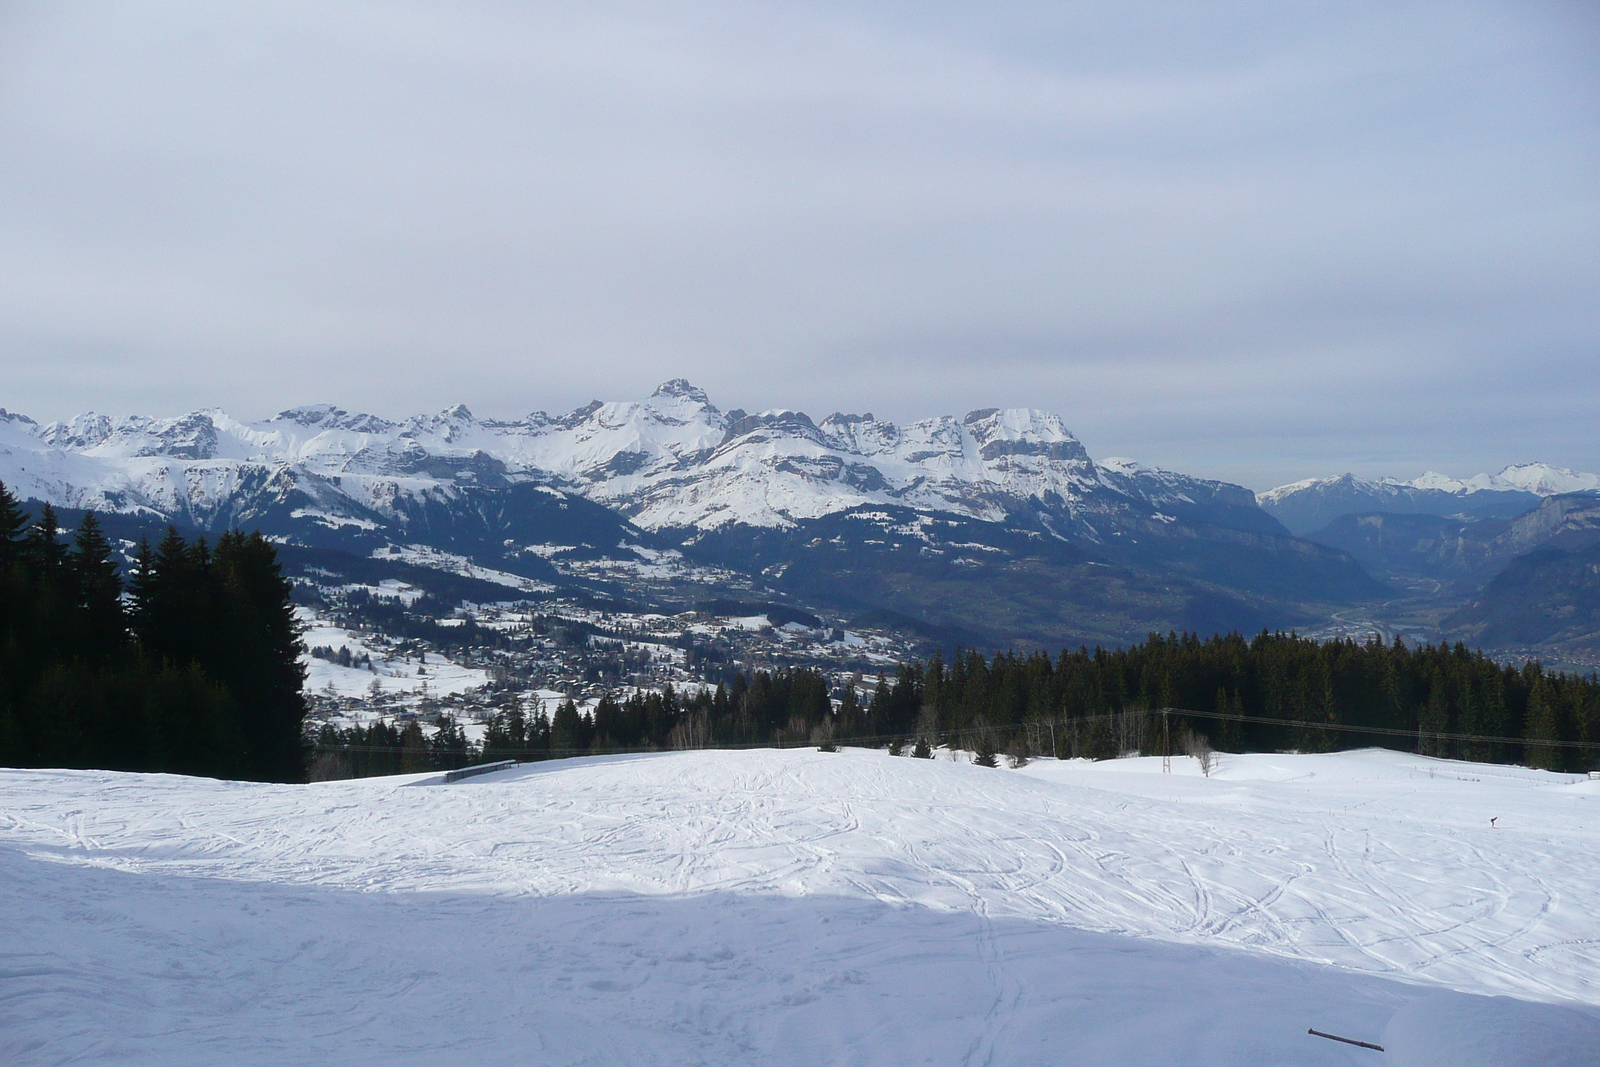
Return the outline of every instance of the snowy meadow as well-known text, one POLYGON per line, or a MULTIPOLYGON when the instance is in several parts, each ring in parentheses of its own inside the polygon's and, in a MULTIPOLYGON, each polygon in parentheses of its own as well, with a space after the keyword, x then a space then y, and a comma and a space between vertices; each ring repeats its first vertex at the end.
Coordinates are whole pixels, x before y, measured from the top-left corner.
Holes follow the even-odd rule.
POLYGON ((0 771, 0 1056, 15 1064, 1064 1064, 1592 1064, 1600 1060, 1600 781, 1372 750, 1328 755, 1220 755, 1208 779, 1193 760, 1037 761, 1019 770, 847 751, 792 749, 589 758, 546 762, 448 784, 435 774, 290 786, 92 771, 0 771), (1383 1052, 1315 1037, 1308 1027, 1384 1046, 1383 1052))

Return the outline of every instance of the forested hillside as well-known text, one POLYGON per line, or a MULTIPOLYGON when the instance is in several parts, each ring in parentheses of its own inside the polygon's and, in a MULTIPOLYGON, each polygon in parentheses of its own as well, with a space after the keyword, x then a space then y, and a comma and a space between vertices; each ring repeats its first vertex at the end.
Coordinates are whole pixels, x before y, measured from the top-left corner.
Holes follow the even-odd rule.
POLYGON ((93 513, 87 513, 67 546, 48 505, 31 525, 12 494, 0 485, 0 765, 69 767, 153 771, 273 781, 304 779, 302 668, 289 594, 272 545, 258 534, 225 532, 211 546, 202 538, 190 543, 173 530, 154 548, 143 544, 125 590, 119 567, 93 513))

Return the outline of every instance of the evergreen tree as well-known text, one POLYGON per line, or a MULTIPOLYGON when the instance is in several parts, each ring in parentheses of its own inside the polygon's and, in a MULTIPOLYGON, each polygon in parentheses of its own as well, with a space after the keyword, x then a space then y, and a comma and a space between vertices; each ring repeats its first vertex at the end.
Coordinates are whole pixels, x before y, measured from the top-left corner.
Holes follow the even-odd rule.
POLYGON ((142 544, 130 585, 132 612, 123 609, 120 571, 96 516, 86 513, 68 549, 62 542, 54 510, 47 505, 19 543, 6 507, 10 493, 0 492, 0 524, 12 532, 0 548, 12 561, 0 570, 0 758, 13 764, 98 767, 301 781, 302 677, 287 584, 278 576, 273 547, 258 536, 229 535, 223 566, 217 566, 203 541, 189 546, 173 528, 155 551, 142 544))
POLYGON ((121 600, 123 588, 119 567, 112 557, 112 551, 93 512, 85 513, 75 537, 70 561, 78 594, 79 605, 83 610, 90 655, 102 660, 121 651, 127 640, 127 621, 121 600))
POLYGON ((998 765, 997 759, 998 749, 995 739, 995 732, 991 727, 985 716, 979 714, 973 723, 972 747, 974 754, 973 764, 984 767, 994 767, 998 765))
POLYGON ((28 523, 27 515, 16 498, 4 484, 0 482, 0 568, 5 568, 18 558, 25 529, 28 523))
POLYGON ((24 551, 34 572, 42 579, 63 581, 67 567, 67 551, 60 539, 61 534, 58 519, 52 506, 47 503, 42 506, 39 518, 34 523, 24 540, 24 551))
POLYGON ((203 587, 206 576, 201 570, 209 561, 209 553, 194 551, 174 527, 169 526, 166 535, 152 553, 143 544, 132 584, 132 611, 135 633, 145 653, 157 662, 182 663, 194 659, 201 643, 212 644, 211 624, 203 587))
POLYGON ((1554 742, 1559 736, 1555 703, 1542 675, 1535 680, 1529 692, 1527 702, 1525 737, 1528 742, 1525 746, 1526 759, 1529 766, 1552 770, 1560 768, 1560 752, 1554 744, 1539 744, 1534 742, 1554 742))
POLYGON ((1448 754, 1444 743, 1438 735, 1448 731, 1448 707, 1443 680, 1437 676, 1429 680, 1427 701, 1418 725, 1419 733, 1418 746, 1419 754, 1441 756, 1448 754))
POLYGON ((154 554, 147 538, 141 537, 127 582, 128 603, 125 608, 130 629, 136 637, 147 632, 151 624, 149 613, 153 594, 154 570, 154 554))
POLYGON ((436 731, 431 739, 432 764, 436 769, 451 770, 466 766, 470 759, 466 737, 460 726, 451 716, 441 715, 435 722, 436 731))
POLYGON ((405 726, 400 735, 400 746, 401 750, 400 773, 416 773, 432 769, 432 755, 428 741, 417 721, 411 720, 405 726))
POLYGON ((291 583, 282 576, 273 545, 258 533, 244 534, 234 531, 219 537, 214 562, 213 591, 208 599, 219 616, 217 632, 223 643, 210 643, 207 669, 239 696, 243 714, 246 773, 261 780, 302 781, 307 754, 302 738, 307 707, 303 695, 305 669, 299 658, 303 649, 294 617, 291 583))
POLYGON ((528 723, 520 702, 515 696, 509 696, 501 710, 494 715, 486 728, 481 757, 484 762, 496 762, 507 759, 525 760, 529 758, 527 731, 528 723))
POLYGON ((865 735, 867 731, 865 715, 865 711, 860 704, 853 680, 844 686, 837 714, 838 735, 845 741, 865 735))
POLYGON ((560 703, 551 718, 549 746, 552 754, 559 757, 572 755, 588 747, 583 741, 582 718, 575 702, 569 698, 560 703))

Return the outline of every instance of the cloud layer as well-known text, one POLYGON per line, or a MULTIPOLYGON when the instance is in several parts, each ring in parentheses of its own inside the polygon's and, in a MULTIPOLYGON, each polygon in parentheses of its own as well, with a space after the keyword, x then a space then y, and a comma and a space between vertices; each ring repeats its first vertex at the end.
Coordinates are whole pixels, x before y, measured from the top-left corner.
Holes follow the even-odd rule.
POLYGON ((1600 35, 1590 8, 1552 3, 1122 3, 1025 5, 372 3, 7 5, 0 29, 0 404, 50 418, 85 409, 163 413, 216 404, 250 417, 315 399, 397 415, 457 401, 501 416, 643 394, 663 378, 687 375, 725 406, 871 410, 900 418, 999 404, 1059 409, 1097 455, 1120 454, 1262 486, 1308 474, 1476 470, 1526 458, 1600 468, 1600 35))

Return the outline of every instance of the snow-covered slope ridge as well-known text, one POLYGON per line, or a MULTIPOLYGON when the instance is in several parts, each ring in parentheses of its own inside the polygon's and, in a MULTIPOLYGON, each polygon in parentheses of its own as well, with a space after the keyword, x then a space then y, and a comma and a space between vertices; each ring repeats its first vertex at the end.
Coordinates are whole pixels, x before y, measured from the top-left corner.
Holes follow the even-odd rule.
POLYGON ((1379 512, 1466 516, 1476 518, 1509 518, 1535 507, 1542 498, 1562 494, 1600 492, 1600 476, 1537 463, 1508 466, 1496 475, 1480 474, 1463 481, 1432 471, 1410 480, 1387 478, 1367 480, 1348 474, 1335 478, 1309 479, 1285 485, 1257 495, 1258 504, 1297 534, 1308 534, 1345 515, 1379 512))
POLYGON ((722 412, 698 389, 680 379, 665 383, 646 401, 590 404, 558 419, 539 411, 518 422, 479 421, 463 406, 397 423, 324 405, 293 409, 264 422, 246 424, 214 410, 169 419, 89 415, 45 426, 0 411, 0 478, 21 494, 71 506, 160 512, 211 525, 246 493, 305 494, 305 510, 333 524, 395 514, 400 498, 531 480, 617 508, 644 528, 715 528, 732 523, 778 527, 863 505, 897 504, 1000 521, 1021 506, 1043 508, 1069 523, 1137 508, 1142 514, 1202 507, 1255 512, 1253 496, 1241 487, 1148 469, 1123 460, 1099 468, 1058 416, 1029 409, 987 409, 900 425, 866 416, 835 414, 818 423, 800 411, 722 412))
POLYGON ((1432 470, 1410 480, 1391 478, 1361 479, 1349 474, 1333 478, 1305 479, 1256 494, 1263 507, 1277 504, 1290 497, 1315 489, 1344 485, 1377 496, 1396 495, 1409 490, 1433 491, 1463 497, 1486 492, 1523 492, 1542 497, 1570 493, 1600 491, 1600 475, 1578 472, 1542 463, 1509 465, 1496 474, 1481 473, 1466 479, 1456 479, 1432 470))
POLYGON ((1600 885, 1592 876, 1600 785, 1563 776, 1370 751, 1318 756, 1224 755, 1210 780, 1185 759, 1164 776, 1159 759, 1035 764, 1019 772, 861 751, 768 750, 562 760, 445 786, 422 776, 297 787, 81 771, 0 771, 0 1048, 7 1063, 1092 1064, 1591 1064, 1600 1060, 1600 885), (1396 1048, 1383 1055, 1307 1036, 1308 1026, 1396 1048), (1517 1033, 1510 1055, 1492 1043, 1517 1033))

